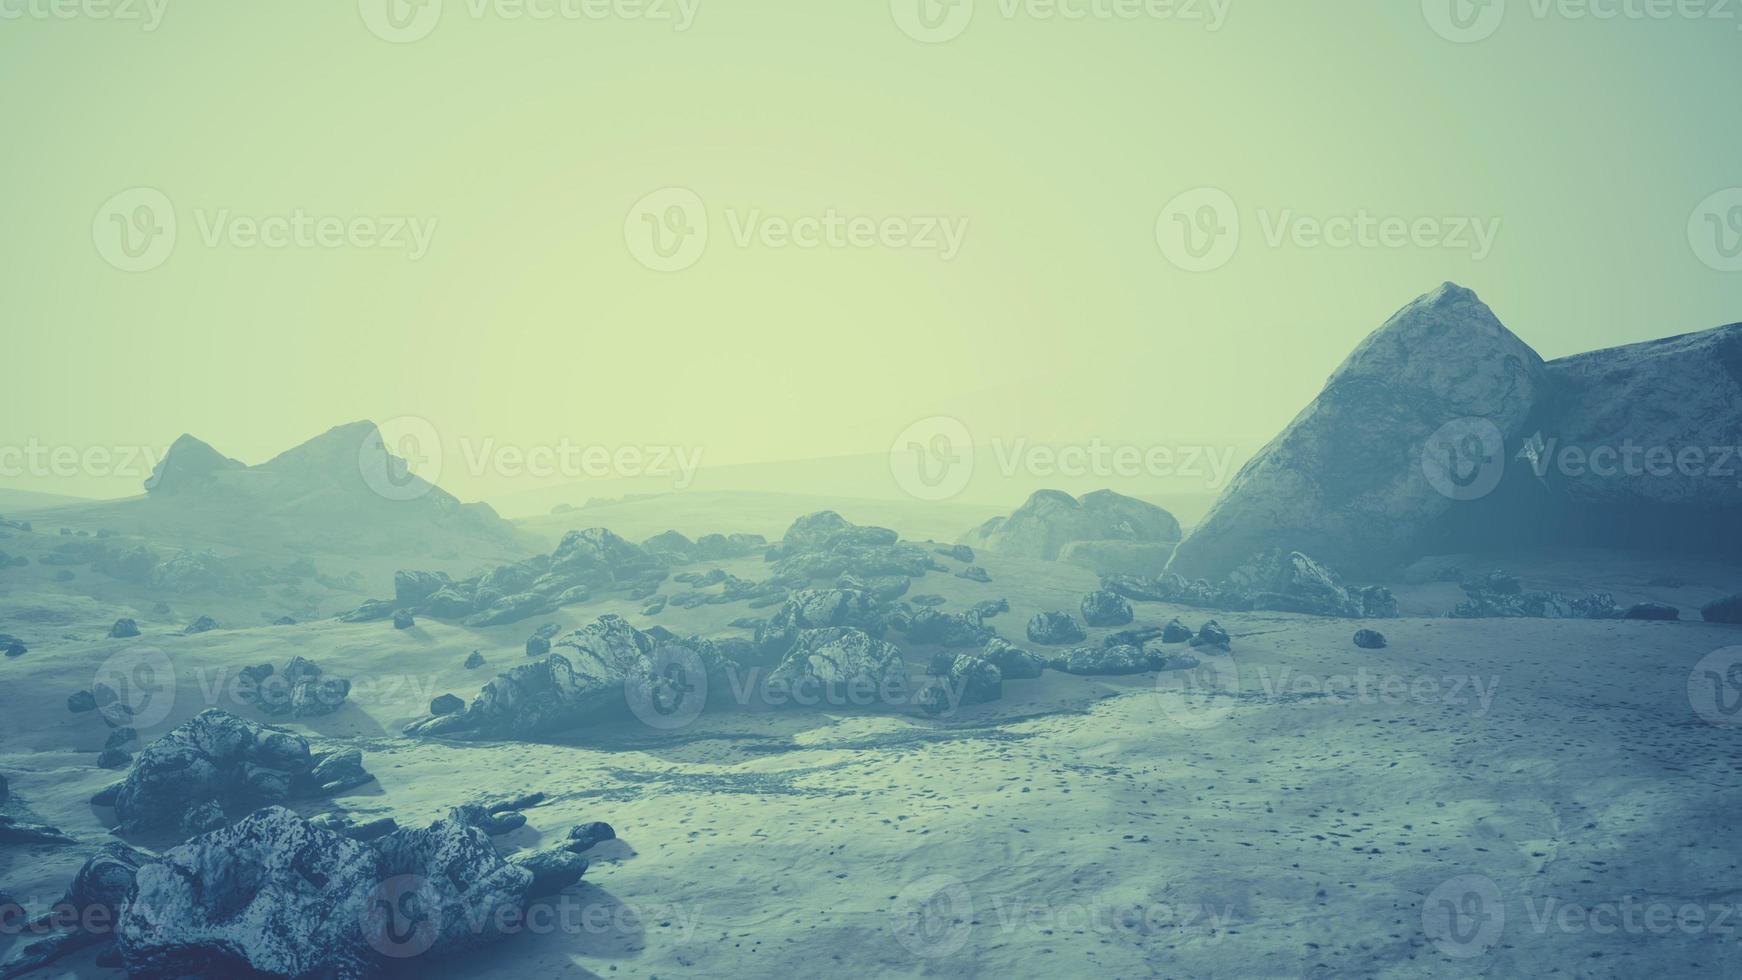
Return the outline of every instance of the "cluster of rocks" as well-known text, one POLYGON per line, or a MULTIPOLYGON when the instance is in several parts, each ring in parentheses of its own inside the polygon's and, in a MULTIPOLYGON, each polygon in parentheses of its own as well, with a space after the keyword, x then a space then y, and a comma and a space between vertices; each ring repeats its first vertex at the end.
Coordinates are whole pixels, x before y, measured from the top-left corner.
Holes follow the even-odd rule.
MULTIPOLYGON (((229 825, 208 830, 158 855, 121 844, 106 845, 87 860, 58 904, 29 924, 48 937, 31 944, 5 966, 6 976, 18 975, 95 944, 114 944, 97 959, 145 980, 194 976, 365 977, 381 975, 488 945, 520 931, 529 900, 559 892, 579 881, 590 866, 584 852, 616 834, 607 823, 575 825, 557 846, 503 855, 490 838, 527 822, 514 808, 537 804, 540 793, 519 801, 461 806, 424 829, 401 829, 390 819, 357 824, 336 815, 307 820, 280 805, 265 806, 229 825)), ((0 896, 10 919, 27 920, 24 910, 0 896)))
POLYGON ((1218 585, 1205 580, 1189 581, 1173 572, 1156 576, 1114 575, 1103 577, 1102 588, 1131 600, 1164 602, 1225 611, 1276 611, 1345 618, 1395 618, 1398 614, 1397 600, 1390 590, 1379 586, 1344 586, 1334 572, 1304 553, 1274 550, 1258 555, 1233 571, 1227 580, 1218 585))
POLYGON ((1580 598, 1572 598, 1558 592, 1525 590, 1517 576, 1501 571, 1495 571, 1477 579, 1463 582, 1461 587, 1468 597, 1447 614, 1449 618, 1469 619, 1486 618, 1615 619, 1679 618, 1679 611, 1646 603, 1623 609, 1610 593, 1596 593, 1580 598))
POLYGON ((343 707, 351 690, 351 683, 348 679, 325 674, 317 664, 298 655, 288 662, 282 670, 276 670, 270 663, 244 668, 241 672, 240 697, 266 714, 275 717, 311 718, 331 714, 343 707))
POLYGON ((202 833, 226 824, 231 814, 290 800, 328 796, 365 784, 374 778, 364 769, 360 751, 316 751, 307 739, 290 732, 253 723, 218 709, 208 709, 154 741, 141 752, 124 779, 103 789, 90 800, 93 805, 113 808, 118 833, 178 830, 186 834, 202 833))
POLYGON ((773 568, 772 583, 798 589, 819 580, 849 575, 865 581, 895 577, 918 578, 932 571, 946 572, 950 569, 920 545, 900 541, 897 533, 891 529, 853 524, 831 510, 799 517, 778 543, 770 547, 763 555, 773 568))
MULTIPOLYGON (((759 535, 707 535, 695 542, 672 530, 637 545, 602 527, 569 532, 552 553, 497 567, 460 581, 440 572, 402 570, 395 575, 395 597, 390 600, 371 600, 339 618, 346 622, 366 622, 393 619, 396 628, 410 628, 419 614, 440 620, 459 620, 466 626, 477 628, 508 624, 551 613, 562 607, 585 602, 600 593, 622 593, 635 600, 652 600, 675 564, 747 557, 766 544, 759 535)), ((762 594, 753 583, 743 583, 711 601, 736 601, 762 594)))

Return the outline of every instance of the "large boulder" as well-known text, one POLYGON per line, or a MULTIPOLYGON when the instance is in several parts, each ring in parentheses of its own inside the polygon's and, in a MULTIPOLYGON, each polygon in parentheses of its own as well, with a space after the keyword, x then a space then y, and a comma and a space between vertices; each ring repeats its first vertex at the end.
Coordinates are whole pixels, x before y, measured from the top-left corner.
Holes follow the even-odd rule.
MULTIPOLYGON (((307 740, 295 734, 248 722, 218 709, 208 709, 143 748, 123 782, 99 795, 113 808, 121 831, 173 829, 187 825, 189 813, 213 805, 236 812, 298 796, 335 792, 358 783, 357 773, 348 772, 345 781, 319 768, 329 760, 313 753, 307 740)), ((360 753, 356 768, 361 773, 360 753)))
POLYGON ((884 630, 884 621, 876 603, 867 592, 847 589, 808 589, 791 593, 783 606, 768 622, 757 630, 756 641, 765 656, 778 661, 792 645, 798 634, 803 630, 845 627, 861 630, 873 636, 880 636, 884 630))
POLYGON ((899 649, 860 630, 849 628, 831 628, 800 631, 784 661, 770 674, 770 680, 791 685, 796 690, 821 688, 836 690, 856 687, 868 690, 897 689, 905 691, 908 675, 899 649))
POLYGON ((534 877, 532 871, 504 862, 482 831, 451 818, 419 831, 398 831, 369 844, 312 823, 283 808, 269 807, 171 850, 138 870, 133 896, 124 907, 117 934, 121 959, 130 976, 144 978, 214 976, 359 978, 379 975, 394 962, 450 955, 503 937, 502 926, 516 923, 534 877))
POLYGON ((1308 553, 1346 570, 1373 571, 1408 557, 1460 501, 1457 483, 1436 488, 1425 454, 1456 452, 1452 476, 1459 479, 1487 464, 1505 465, 1506 448, 1528 435, 1549 377, 1541 357, 1505 327, 1473 292, 1449 283, 1403 309, 1359 346, 1331 377, 1320 395, 1240 472, 1202 522, 1177 549, 1168 568, 1185 576, 1219 581, 1255 555, 1277 548, 1308 553), (1467 418, 1484 420, 1448 438, 1443 427, 1467 418), (1506 445, 1490 445, 1480 438, 1491 431, 1506 445))
POLYGON ((1106 541, 1145 543, 1168 543, 1180 541, 1181 527, 1172 514, 1157 506, 1107 490, 1092 492, 1078 499, 1055 489, 1035 492, 1022 507, 1006 517, 993 518, 963 537, 962 544, 998 553, 1047 560, 1058 560, 1065 548, 1075 542, 1106 541))

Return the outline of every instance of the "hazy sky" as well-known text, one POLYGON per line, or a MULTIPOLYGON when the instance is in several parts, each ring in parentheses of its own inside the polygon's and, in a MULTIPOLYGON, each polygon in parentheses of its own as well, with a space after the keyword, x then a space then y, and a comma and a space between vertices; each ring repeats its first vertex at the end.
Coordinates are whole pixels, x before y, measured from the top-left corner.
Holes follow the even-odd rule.
MULTIPOLYGON (((473 0, 259 4, 208 0, 0 0, 0 68, 6 232, 0 244, 6 375, 0 446, 157 446, 187 430, 250 463, 349 419, 425 419, 446 448, 442 483, 468 499, 521 487, 523 476, 452 461, 509 447, 683 446, 718 464, 882 452, 915 420, 944 414, 984 439, 1133 445, 1260 444, 1298 411, 1352 346, 1404 302, 1450 278, 1470 286, 1547 357, 1742 320, 1742 272, 1726 271, 1742 229, 1742 188, 1742 129, 1732 103, 1742 84, 1742 9, 1659 21, 1600 0, 1615 18, 1517 0, 1446 16, 1439 0, 1195 0, 1181 5, 1130 0, 937 1, 473 0), (1370 238, 1341 248, 1342 217, 1370 238)), ((129 493, 136 476, 7 473, 0 485, 72 493, 129 493)))

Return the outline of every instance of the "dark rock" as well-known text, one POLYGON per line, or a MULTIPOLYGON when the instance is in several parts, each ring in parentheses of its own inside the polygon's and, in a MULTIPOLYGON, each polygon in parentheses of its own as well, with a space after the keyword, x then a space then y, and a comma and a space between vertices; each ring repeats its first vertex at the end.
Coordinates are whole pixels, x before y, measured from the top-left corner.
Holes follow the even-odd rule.
POLYGON ((968 566, 956 575, 960 578, 980 583, 989 583, 993 580, 987 570, 980 566, 968 566))
POLYGON ((882 635, 886 625, 883 615, 870 595, 864 592, 835 589, 807 589, 792 593, 784 605, 757 634, 756 641, 767 656, 778 657, 791 647, 798 634, 806 629, 853 628, 874 636, 882 635))
POLYGON ((665 610, 668 601, 666 597, 662 596, 657 596, 643 606, 641 613, 643 616, 650 617, 661 614, 665 610))
POLYGON ((131 638, 141 635, 137 623, 132 618, 120 618, 115 621, 107 635, 111 638, 131 638))
POLYGON ((782 662, 770 675, 770 680, 789 685, 794 689, 839 688, 868 685, 873 691, 892 684, 905 690, 907 672, 900 651, 892 645, 853 628, 806 629, 799 632, 782 662))
POLYGON ((1387 648, 1388 644, 1386 637, 1377 631, 1369 629, 1361 629, 1354 634, 1353 642, 1358 648, 1374 650, 1387 648))
POLYGON ((274 626, 292 626, 297 625, 297 620, 289 616, 282 616, 272 622, 274 626))
POLYGON ((192 635, 219 629, 218 623, 209 616, 200 616, 183 630, 184 635, 192 635))
POLYGON ((940 607, 946 604, 948 600, 939 595, 929 594, 922 594, 911 597, 908 601, 917 606, 926 607, 940 607))
POLYGON ((532 634, 525 643, 525 652, 528 657, 544 656, 550 652, 552 639, 560 632, 561 628, 558 623, 547 623, 532 634))
POLYGON ((354 610, 339 616, 341 622, 352 623, 375 622, 392 618, 398 610, 393 602, 385 600, 368 600, 354 610))
POLYGON ((429 707, 430 714, 436 716, 450 715, 465 710, 465 702, 460 698, 452 694, 444 694, 432 700, 429 707))
POLYGON ((1164 644, 1176 644, 1189 642, 1193 637, 1193 631, 1178 618, 1173 618, 1164 628, 1161 639, 1164 644))
POLYGON ((467 658, 464 664, 464 668, 468 670, 473 670, 485 666, 486 660, 480 651, 474 650, 467 658))
POLYGON ((987 640, 977 655, 997 666, 1004 679, 1015 680, 1035 679, 1042 675, 1045 665, 1043 661, 1030 652, 996 637, 987 640))
POLYGON ((476 611, 476 596, 469 586, 458 585, 448 585, 433 593, 423 604, 423 614, 439 619, 459 619, 470 615, 476 611))
POLYGON ((643 550, 656 557, 679 562, 694 561, 697 557, 698 545, 686 536, 674 530, 669 530, 644 540, 641 544, 643 550))
POLYGON ((1080 642, 1086 637, 1083 630, 1067 612, 1046 612, 1035 615, 1029 622, 1026 630, 1028 639, 1033 642, 1045 645, 1061 645, 1080 642))
POLYGON ((392 625, 395 630, 407 630, 415 626, 415 619, 411 613, 403 609, 395 612, 392 619, 392 625))
POLYGON ((16 658, 22 656, 28 652, 27 646, 23 643, 15 639, 10 639, 5 642, 0 644, 0 649, 6 658, 16 658))
POLYGON ((1191 647, 1204 647, 1226 651, 1231 650, 1231 637, 1216 621, 1212 620, 1201 627, 1197 634, 1190 642, 1191 647))
POLYGON ((56 828, 48 825, 24 822, 8 816, 0 816, 0 844, 39 844, 56 845, 76 843, 75 839, 56 828))
POLYGON ((581 853, 602 842, 616 839, 616 832, 610 824, 603 822, 591 822, 572 827, 567 834, 565 847, 576 853, 581 853))
POLYGON ((400 570, 396 572, 394 577, 395 601, 399 607, 408 608, 421 604, 441 590, 449 586, 452 582, 446 574, 434 572, 400 570))
POLYGON ((955 544, 934 549, 936 553, 964 563, 972 563, 975 559, 975 552, 970 546, 963 544, 955 544))
POLYGON ((1680 611, 1675 607, 1660 603, 1650 602, 1635 604, 1627 610, 1623 618, 1631 620, 1670 621, 1680 620, 1680 611))
POLYGON ((1133 646, 1142 647, 1151 642, 1161 639, 1165 633, 1165 629, 1161 627, 1139 627, 1133 629, 1120 631, 1104 638, 1101 645, 1106 647, 1123 646, 1133 646))
POLYGON ((975 655, 964 654, 955 656, 941 655, 933 664, 933 673, 939 676, 939 682, 920 690, 918 701, 920 707, 927 715, 938 716, 948 714, 961 706, 989 703, 1002 697, 1002 670, 990 660, 975 655))
POLYGON ((1084 622, 1091 627, 1108 627, 1124 625, 1133 622, 1134 614, 1129 603, 1121 596, 1107 590, 1099 590, 1088 594, 1081 600, 1080 609, 1084 622))
POLYGON ((1736 594, 1707 603, 1701 610, 1703 620, 1707 622, 1731 624, 1742 624, 1742 594, 1736 594))
POLYGON ((968 615, 980 622, 1011 611, 1007 599, 1002 598, 978 601, 969 608, 968 615))
POLYGON ((1185 655, 1178 656, 1149 652, 1140 646, 1130 645, 1114 645, 1098 647, 1079 647, 1064 651, 1053 659, 1049 666, 1063 673, 1081 676, 1122 676, 1197 664, 1195 659, 1185 655))
POLYGON ((586 859, 561 845, 518 854, 509 858, 510 863, 533 873, 533 880, 527 892, 529 897, 542 897, 556 894, 581 880, 589 865, 586 859))
POLYGON ((67 702, 68 710, 73 713, 85 713, 96 710, 98 706, 96 698, 93 692, 88 690, 81 690, 68 697, 67 702))
POLYGON ((125 768, 134 760, 132 754, 123 748, 111 747, 103 750, 98 756, 97 763, 99 768, 113 770, 125 768))

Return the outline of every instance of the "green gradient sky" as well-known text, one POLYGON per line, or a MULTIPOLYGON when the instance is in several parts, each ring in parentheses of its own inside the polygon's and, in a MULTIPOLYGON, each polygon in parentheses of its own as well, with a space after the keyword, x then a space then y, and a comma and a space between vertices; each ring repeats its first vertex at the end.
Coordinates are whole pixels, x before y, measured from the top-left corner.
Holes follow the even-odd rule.
MULTIPOLYGON (((1518 0, 1493 38, 1464 46, 1435 35, 1415 0, 1235 0, 1220 32, 1176 21, 1006 19, 986 0, 960 38, 927 46, 900 32, 886 2, 702 2, 689 32, 646 21, 476 21, 454 0, 429 38, 393 45, 367 31, 354 0, 322 4, 171 0, 158 30, 103 20, 0 20, 6 233, 0 243, 7 377, 0 443, 164 445, 185 430, 250 463, 348 419, 423 416, 447 438, 700 445, 716 464, 880 452, 915 418, 943 413, 1005 438, 1259 445, 1295 414, 1352 346, 1404 302, 1450 278, 1470 286, 1546 357, 1742 320, 1742 275, 1711 270, 1689 246, 1689 215, 1712 192, 1742 185, 1742 37, 1737 21, 1539 20, 1518 0), (892 250, 737 248, 722 214, 755 208, 774 214, 948 215, 970 223, 958 258, 892 250), (429 256, 412 263, 401 251, 207 248, 193 214, 227 208, 237 214, 418 215, 439 221, 429 256), (1502 222, 1496 248, 1481 262, 1459 250, 1268 247, 1253 215, 1260 208, 1316 215, 1470 216, 1502 222), (1156 214, 1175 194, 1204 185, 1227 190, 1247 218, 1240 253, 1214 273, 1179 271, 1155 244, 1156 214), (639 266, 624 243, 624 216, 648 192, 675 184, 706 199, 713 225, 708 251, 692 269, 664 275, 639 266), (153 272, 123 273, 104 263, 92 241, 92 218, 111 194, 151 186, 173 199, 182 229, 173 256, 153 272)), ((133 480, 0 480, 0 485, 74 493, 128 493, 133 480)), ((454 470, 441 481, 468 499, 518 488, 454 470)))

